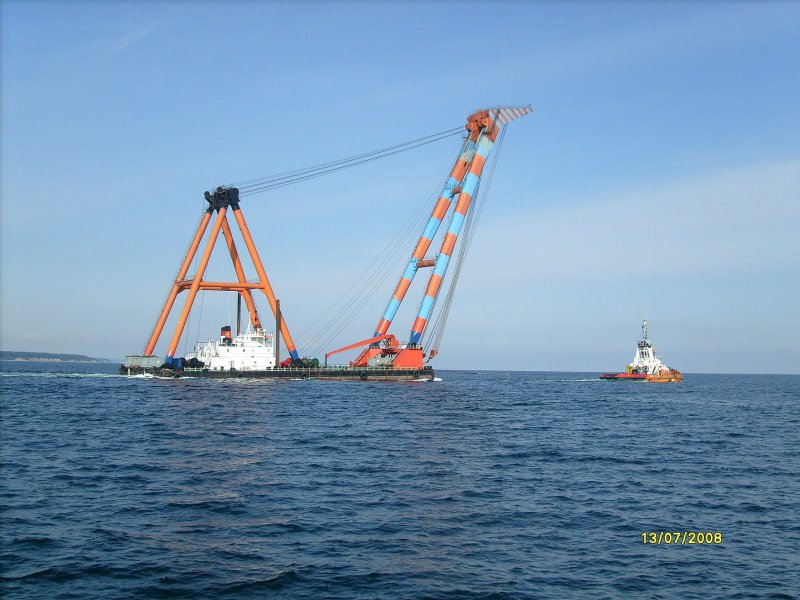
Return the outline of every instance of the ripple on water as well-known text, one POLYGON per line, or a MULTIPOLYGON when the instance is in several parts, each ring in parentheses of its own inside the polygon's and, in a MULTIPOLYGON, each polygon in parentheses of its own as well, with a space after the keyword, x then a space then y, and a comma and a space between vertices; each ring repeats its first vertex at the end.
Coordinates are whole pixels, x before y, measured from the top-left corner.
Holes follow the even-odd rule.
POLYGON ((379 597, 454 598, 798 596, 800 527, 797 520, 800 377, 775 377, 752 380, 691 375, 679 386, 612 385, 585 374, 444 372, 439 382, 407 385, 319 382, 175 381, 119 378, 110 366, 72 365, 70 373, 12 365, 3 369, 2 520, 2 591, 7 598, 212 597, 370 598, 379 597), (723 545, 670 547, 642 544, 642 531, 722 531, 723 545))

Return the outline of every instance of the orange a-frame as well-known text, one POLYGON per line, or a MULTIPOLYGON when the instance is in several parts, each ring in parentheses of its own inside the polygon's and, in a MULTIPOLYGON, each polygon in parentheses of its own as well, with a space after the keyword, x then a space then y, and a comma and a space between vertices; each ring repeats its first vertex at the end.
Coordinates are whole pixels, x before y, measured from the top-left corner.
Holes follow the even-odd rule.
POLYGON ((177 323, 166 354, 165 363, 171 365, 198 290, 231 291, 239 292, 244 299, 254 327, 262 327, 251 290, 261 290, 266 296, 273 313, 280 323, 280 334, 292 359, 296 361, 299 357, 285 321, 279 314, 278 303, 239 206, 239 190, 235 188, 220 188, 213 193, 206 192, 205 197, 209 205, 199 225, 170 292, 143 353, 144 357, 152 355, 179 293, 188 289, 188 295, 177 323), (211 282, 202 280, 220 231, 223 233, 237 277, 238 282, 211 282), (236 247, 227 217, 229 206, 233 213, 258 276, 258 282, 248 282, 236 247), (210 235, 200 259, 194 278, 185 279, 215 210, 217 214, 210 235))

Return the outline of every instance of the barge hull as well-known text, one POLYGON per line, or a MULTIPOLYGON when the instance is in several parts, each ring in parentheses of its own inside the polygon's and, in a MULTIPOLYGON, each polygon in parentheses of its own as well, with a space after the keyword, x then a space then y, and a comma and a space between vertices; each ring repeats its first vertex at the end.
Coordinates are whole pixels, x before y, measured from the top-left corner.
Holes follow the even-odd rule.
POLYGON ((353 381, 406 381, 423 380, 432 381, 434 377, 434 370, 430 367, 402 369, 394 368, 285 368, 256 371, 185 369, 179 370, 170 369, 120 365, 120 374, 129 376, 144 375, 167 378, 242 379, 311 379, 353 381))

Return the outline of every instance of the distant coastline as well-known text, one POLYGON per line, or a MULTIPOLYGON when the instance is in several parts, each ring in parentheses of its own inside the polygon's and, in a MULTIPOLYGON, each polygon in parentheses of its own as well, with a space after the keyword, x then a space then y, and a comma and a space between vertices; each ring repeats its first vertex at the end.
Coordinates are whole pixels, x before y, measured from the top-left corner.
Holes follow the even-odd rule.
POLYGON ((40 362, 72 362, 95 363, 107 363, 112 361, 102 358, 95 358, 83 355, 75 354, 66 354, 35 352, 0 351, 0 361, 17 361, 40 362))

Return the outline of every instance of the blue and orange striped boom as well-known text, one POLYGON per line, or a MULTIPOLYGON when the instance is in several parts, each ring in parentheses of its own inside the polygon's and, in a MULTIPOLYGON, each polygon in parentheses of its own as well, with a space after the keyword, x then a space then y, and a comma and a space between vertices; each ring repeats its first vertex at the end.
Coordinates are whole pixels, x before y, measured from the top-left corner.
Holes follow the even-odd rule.
MULTIPOLYGON (((419 345, 435 304, 463 225, 474 199, 485 165, 500 131, 508 122, 532 112, 531 106, 518 107, 503 107, 481 110, 469 116, 466 125, 467 135, 458 158, 450 173, 431 215, 416 245, 406 268, 372 337, 385 336, 418 270, 424 267, 433 267, 417 316, 412 328, 408 345, 401 350, 391 349, 395 356, 395 366, 408 362, 422 364, 423 353, 419 345), (439 251, 435 259, 425 259, 426 255, 440 227, 454 202, 455 206, 439 251), (412 352, 414 356, 403 357, 412 352)), ((374 343, 352 363, 357 366, 366 366, 369 359, 380 355, 385 356, 388 350, 377 348, 374 343)))

